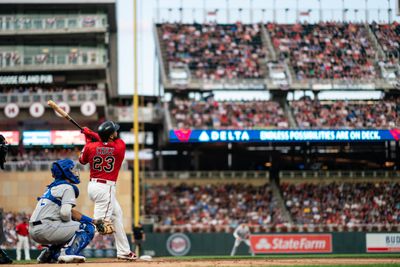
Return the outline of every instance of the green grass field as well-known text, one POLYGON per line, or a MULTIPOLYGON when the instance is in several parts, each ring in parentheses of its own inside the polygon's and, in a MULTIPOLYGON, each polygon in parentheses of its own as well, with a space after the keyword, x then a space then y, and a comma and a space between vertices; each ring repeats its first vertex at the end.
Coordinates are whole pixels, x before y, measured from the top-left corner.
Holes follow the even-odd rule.
MULTIPOLYGON (((209 262, 210 266, 229 266, 229 261, 235 262, 235 267, 244 266, 250 266, 244 262, 251 260, 257 262, 256 266, 268 266, 268 267, 275 266, 315 266, 334 267, 357 266, 367 266, 371 267, 386 266, 400 266, 400 254, 325 254, 319 255, 261 255, 253 257, 249 256, 237 256, 233 257, 227 256, 197 256, 175 257, 154 257, 153 261, 159 265, 156 265, 162 267, 162 261, 169 262, 174 261, 177 266, 186 266, 187 262, 191 264, 200 263, 204 261, 209 262), (318 264, 318 262, 308 264, 304 264, 300 261, 303 259, 308 259, 312 261, 312 259, 330 259, 334 262, 335 259, 348 259, 354 260, 354 264, 346 264, 342 263, 336 264, 318 264), (371 262, 371 264, 365 264, 366 259, 376 259, 374 260, 383 259, 388 260, 392 259, 398 261, 398 263, 377 263, 371 262), (291 264, 283 265, 287 263, 282 262, 274 265, 275 262, 281 260, 300 260, 293 265, 291 264), (365 263, 356 263, 357 259, 361 260, 365 263), (219 261, 224 261, 224 265, 220 265, 219 261), (266 260, 266 264, 263 265, 262 260, 266 260), (241 265, 240 261, 244 261, 242 265, 241 265)), ((98 263, 100 267, 103 259, 95 258, 88 258, 86 263, 98 263)), ((19 264, 29 264, 36 263, 35 259, 30 261, 25 261, 13 262, 19 264)), ((135 262, 123 264, 127 266, 135 266, 135 262)), ((104 259, 103 263, 108 260, 110 259, 104 259)), ((150 267, 152 262, 148 262, 150 267)))

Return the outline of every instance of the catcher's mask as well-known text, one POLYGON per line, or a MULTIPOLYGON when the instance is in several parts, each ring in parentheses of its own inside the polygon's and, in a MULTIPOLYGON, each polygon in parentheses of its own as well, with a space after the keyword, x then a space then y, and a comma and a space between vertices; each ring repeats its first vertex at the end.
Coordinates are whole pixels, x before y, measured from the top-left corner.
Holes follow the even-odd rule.
POLYGON ((71 181, 71 182, 75 184, 79 184, 80 182, 80 175, 79 171, 76 167, 75 163, 72 160, 68 159, 64 159, 62 160, 58 160, 54 162, 53 163, 51 169, 52 174, 55 179, 67 179, 71 181))

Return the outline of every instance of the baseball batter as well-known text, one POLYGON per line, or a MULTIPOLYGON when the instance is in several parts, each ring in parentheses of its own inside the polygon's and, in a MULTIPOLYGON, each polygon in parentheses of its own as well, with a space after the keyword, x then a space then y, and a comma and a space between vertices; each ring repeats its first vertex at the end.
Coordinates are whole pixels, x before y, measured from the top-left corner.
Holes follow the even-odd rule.
POLYGON ((138 257, 132 252, 123 226, 123 215, 121 207, 116 198, 116 185, 119 171, 125 156, 125 144, 123 140, 119 139, 117 132, 120 126, 111 121, 107 121, 98 126, 98 132, 96 133, 85 127, 82 131, 86 138, 86 144, 81 153, 79 160, 81 164, 90 164, 90 181, 88 185, 88 193, 91 200, 94 201, 94 219, 111 220, 114 226, 114 234, 116 245, 118 259, 129 260, 134 260, 138 257))
POLYGON ((231 252, 231 256, 234 256, 236 252, 237 248, 242 243, 240 242, 244 242, 248 247, 249 245, 249 252, 250 252, 252 256, 254 256, 254 252, 252 251, 249 238, 251 233, 248 226, 246 224, 242 223, 236 228, 233 234, 234 238, 235 238, 235 242, 231 252))
POLYGON ((76 199, 79 195, 79 188, 75 185, 80 183, 79 174, 75 168, 75 163, 69 159, 57 160, 52 165, 51 170, 54 180, 47 188, 44 194, 40 197, 37 205, 29 221, 29 232, 32 239, 38 243, 49 246, 43 250, 37 259, 39 263, 52 263, 57 261, 61 263, 75 263, 84 262, 86 258, 78 254, 93 240, 95 230, 94 221, 90 218, 81 214, 73 208, 76 204, 76 199))

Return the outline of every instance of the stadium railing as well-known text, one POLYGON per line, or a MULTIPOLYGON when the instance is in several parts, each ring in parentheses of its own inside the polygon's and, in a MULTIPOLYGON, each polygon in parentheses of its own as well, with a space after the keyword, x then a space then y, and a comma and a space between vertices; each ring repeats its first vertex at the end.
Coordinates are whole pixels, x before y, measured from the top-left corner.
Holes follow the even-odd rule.
POLYGON ((368 178, 389 178, 387 179, 394 178, 392 179, 400 178, 400 172, 398 171, 371 170, 363 171, 352 171, 340 170, 338 171, 282 171, 278 174, 280 178, 296 179, 311 179, 309 178, 322 179, 337 178, 346 179, 361 178, 359 179, 368 178))
MULTIPOLYGON (((249 225, 250 229, 252 233, 263 233, 298 232, 302 233, 307 232, 311 233, 320 232, 389 232, 398 232, 400 229, 400 224, 350 224, 346 225, 328 224, 318 224, 320 225, 307 224, 299 225, 287 223, 272 225, 249 225)), ((163 225, 155 224, 153 230, 155 232, 171 233, 180 232, 223 232, 228 233, 234 231, 234 226, 226 225, 193 225, 189 224, 179 225, 163 225)))
POLYGON ((240 179, 269 179, 269 171, 150 171, 143 173, 145 179, 195 179, 199 178, 200 179, 233 179, 231 178, 240 179))
POLYGON ((203 79, 195 79, 189 78, 186 82, 181 79, 175 81, 171 78, 165 79, 165 87, 172 89, 189 89, 212 90, 240 89, 245 90, 261 90, 265 89, 266 84, 267 80, 263 78, 257 79, 221 79, 217 80, 203 79))
POLYGON ((106 97, 105 92, 100 90, 90 91, 70 91, 66 90, 62 92, 46 92, 45 90, 41 93, 36 93, 32 94, 28 92, 24 93, 0 93, 0 107, 5 107, 9 103, 14 103, 21 107, 30 107, 34 103, 38 102, 46 105, 48 100, 52 100, 58 102, 65 102, 72 106, 81 106, 84 102, 89 101, 95 102, 96 106, 101 106, 105 105, 106 97))
POLYGON ((107 50, 105 47, 73 46, 0 46, 0 72, 8 72, 12 70, 20 71, 33 69, 36 70, 44 70, 48 68, 75 68, 79 67, 86 68, 105 68, 108 61, 107 54, 107 50))
POLYGON ((95 30, 98 31, 106 31, 108 24, 106 14, 87 14, 83 15, 67 14, 16 14, 12 15, 0 15, 0 35, 17 34, 15 33, 24 34, 53 33, 58 33, 73 32, 91 32, 95 30))
POLYGON ((394 85, 386 80, 377 78, 372 80, 364 79, 305 79, 301 80, 293 79, 291 86, 290 84, 291 89, 302 89, 325 90, 352 90, 350 89, 359 90, 364 90, 387 89, 394 89, 394 85))
MULTIPOLYGON (((5 167, 4 171, 9 172, 15 172, 34 171, 49 171, 51 168, 52 163, 56 160, 43 161, 39 161, 23 160, 24 161, 6 162, 4 166, 5 167)), ((82 165, 78 162, 77 167, 77 168, 82 171, 89 171, 90 169, 89 165, 82 165)), ((127 161, 123 161, 122 165, 121 170, 128 170, 128 165, 127 161)))

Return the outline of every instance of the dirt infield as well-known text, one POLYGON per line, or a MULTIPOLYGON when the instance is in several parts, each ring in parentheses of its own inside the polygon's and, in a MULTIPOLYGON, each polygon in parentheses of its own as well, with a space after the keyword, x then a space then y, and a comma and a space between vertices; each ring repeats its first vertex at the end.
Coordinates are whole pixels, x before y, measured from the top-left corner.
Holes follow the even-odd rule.
POLYGON ((182 266, 195 267, 216 266, 220 267, 227 266, 287 266, 306 265, 310 266, 315 265, 358 265, 363 266, 372 264, 376 265, 385 264, 400 264, 400 259, 394 258, 387 259, 383 258, 377 259, 343 258, 328 258, 306 259, 269 259, 267 258, 263 259, 257 258, 259 259, 239 259, 203 260, 200 259, 192 260, 156 259, 148 261, 139 260, 135 262, 128 262, 113 260, 98 260, 81 264, 54 264, 50 265, 32 264, 14 264, 11 266, 27 266, 31 267, 42 266, 64 266, 62 267, 71 266, 94 267, 108 266, 106 267, 126 267, 130 266, 139 267, 151 267, 155 266, 160 267, 169 267, 182 266))

